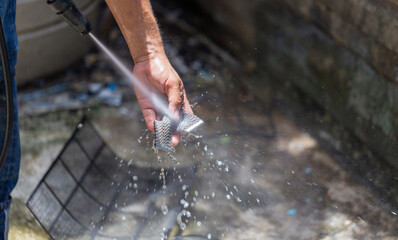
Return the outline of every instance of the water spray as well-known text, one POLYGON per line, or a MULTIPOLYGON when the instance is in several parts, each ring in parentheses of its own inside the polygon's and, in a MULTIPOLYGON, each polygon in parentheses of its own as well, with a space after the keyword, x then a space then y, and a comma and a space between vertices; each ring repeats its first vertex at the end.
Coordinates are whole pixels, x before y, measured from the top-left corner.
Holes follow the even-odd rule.
MULTIPOLYGON (((103 51, 113 64, 124 76, 130 86, 137 88, 147 96, 148 96, 158 112, 164 115, 161 121, 155 121, 155 135, 154 148, 161 149, 170 152, 174 152, 174 148, 172 144, 172 132, 188 133, 202 124, 204 122, 199 118, 192 114, 188 114, 183 111, 184 106, 181 107, 180 112, 180 121, 174 121, 168 108, 166 103, 160 97, 148 90, 120 60, 116 55, 115 55, 91 33, 93 28, 91 23, 88 20, 79 10, 75 5, 72 0, 47 0, 47 2, 52 9, 65 21, 74 29, 82 35, 82 36, 89 35, 96 45, 103 51)), ((183 103, 184 98, 183 94, 181 93, 183 103)))
POLYGON ((162 99, 150 91, 141 83, 127 66, 113 53, 91 33, 88 34, 94 42, 105 54, 111 61, 113 65, 117 68, 123 76, 129 86, 137 88, 141 90, 145 94, 143 95, 149 96, 150 100, 156 107, 158 112, 171 118, 171 114, 167 106, 167 103, 162 99))

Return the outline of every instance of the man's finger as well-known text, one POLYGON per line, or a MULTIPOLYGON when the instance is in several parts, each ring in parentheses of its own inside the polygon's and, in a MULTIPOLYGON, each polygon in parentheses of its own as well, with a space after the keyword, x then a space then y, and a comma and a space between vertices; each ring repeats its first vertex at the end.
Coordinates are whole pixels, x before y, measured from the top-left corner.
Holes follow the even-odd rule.
POLYGON ((185 90, 185 89, 182 85, 182 89, 181 90, 184 94, 184 112, 187 113, 193 114, 193 111, 188 100, 185 90))
POLYGON ((149 98, 144 95, 139 91, 136 91, 136 93, 137 99, 140 105, 143 116, 147 126, 151 131, 154 131, 154 122, 155 120, 159 120, 159 117, 154 108, 149 98))
POLYGON ((172 142, 173 146, 179 145, 177 144, 180 142, 181 136, 179 134, 175 133, 173 133, 172 138, 172 142))
POLYGON ((168 99, 169 105, 169 109, 171 113, 174 120, 178 120, 179 118, 179 111, 182 104, 182 102, 180 92, 180 86, 179 86, 181 81, 177 79, 178 80, 173 80, 167 81, 165 85, 166 89, 165 88, 168 99))
POLYGON ((149 130, 154 131, 154 121, 157 120, 155 111, 152 109, 143 109, 142 111, 145 122, 149 130))

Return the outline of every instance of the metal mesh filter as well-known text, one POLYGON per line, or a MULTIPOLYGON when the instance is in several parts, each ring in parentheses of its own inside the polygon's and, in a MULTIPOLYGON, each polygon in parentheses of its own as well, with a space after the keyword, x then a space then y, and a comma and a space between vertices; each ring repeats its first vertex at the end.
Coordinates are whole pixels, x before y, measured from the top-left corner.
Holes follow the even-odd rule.
POLYGON ((154 121, 155 134, 154 147, 158 149, 161 149, 168 152, 175 152, 172 142, 172 132, 176 131, 182 133, 188 133, 204 123, 200 118, 193 114, 189 114, 181 113, 181 119, 178 123, 165 116, 159 121, 157 120, 154 121))
POLYGON ((34 191, 26 204, 43 227, 53 239, 124 239, 161 239, 161 236, 167 236, 174 225, 181 208, 180 201, 193 182, 197 166, 184 167, 173 169, 165 169, 166 189, 163 189, 163 180, 159 178, 160 169, 137 167, 118 157, 105 143, 86 118, 83 118, 77 128, 34 191))
POLYGON ((157 148, 161 149, 168 152, 175 152, 174 148, 172 144, 172 125, 171 121, 168 117, 164 116, 163 117, 161 121, 154 120, 154 125, 155 131, 154 147, 157 148))

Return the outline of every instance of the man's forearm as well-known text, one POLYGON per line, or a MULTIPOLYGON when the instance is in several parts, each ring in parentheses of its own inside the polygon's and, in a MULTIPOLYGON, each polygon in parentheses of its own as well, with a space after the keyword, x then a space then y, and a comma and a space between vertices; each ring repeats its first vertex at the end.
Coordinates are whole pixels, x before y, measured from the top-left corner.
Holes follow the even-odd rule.
POLYGON ((128 44, 132 56, 135 62, 141 62, 146 60, 157 54, 164 54, 164 51, 162 41, 156 21, 153 15, 152 9, 149 0, 106 0, 106 1, 114 16, 128 44))
MULTIPOLYGON (((184 111, 188 113, 192 113, 182 81, 178 74, 171 65, 165 53, 162 42, 157 23, 153 14, 149 0, 106 0, 126 40, 135 63, 133 73, 141 84, 147 87, 155 96, 167 95, 168 105, 168 109, 172 116, 176 121, 179 117, 182 103, 184 103, 184 111), (181 99, 181 92, 184 93, 184 100, 181 99)), ((143 114, 146 123, 149 129, 154 130, 154 121, 161 118, 164 113, 148 94, 140 88, 135 88, 135 92, 143 114)), ((176 145, 179 141, 179 137, 177 133, 173 133, 173 144, 176 145)))

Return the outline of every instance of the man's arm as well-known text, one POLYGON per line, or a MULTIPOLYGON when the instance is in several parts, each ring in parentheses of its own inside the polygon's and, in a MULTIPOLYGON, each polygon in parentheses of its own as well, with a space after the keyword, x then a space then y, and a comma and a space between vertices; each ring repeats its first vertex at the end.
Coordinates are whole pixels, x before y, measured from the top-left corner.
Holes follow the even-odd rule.
MULTIPOLYGON (((175 119, 179 118, 179 110, 182 104, 181 100, 180 91, 184 92, 184 104, 186 112, 192 113, 182 82, 180 78, 169 62, 164 50, 162 41, 156 20, 153 14, 149 0, 106 0, 106 1, 114 16, 121 30, 128 45, 135 64, 133 72, 138 79, 150 90, 158 94, 166 94, 169 102, 169 109, 175 119)), ((161 118, 161 113, 157 113, 149 97, 142 93, 139 89, 135 88, 136 93, 146 124, 150 130, 154 131, 154 120, 161 118)), ((175 135, 172 139, 175 146, 179 141, 179 137, 175 135)))

